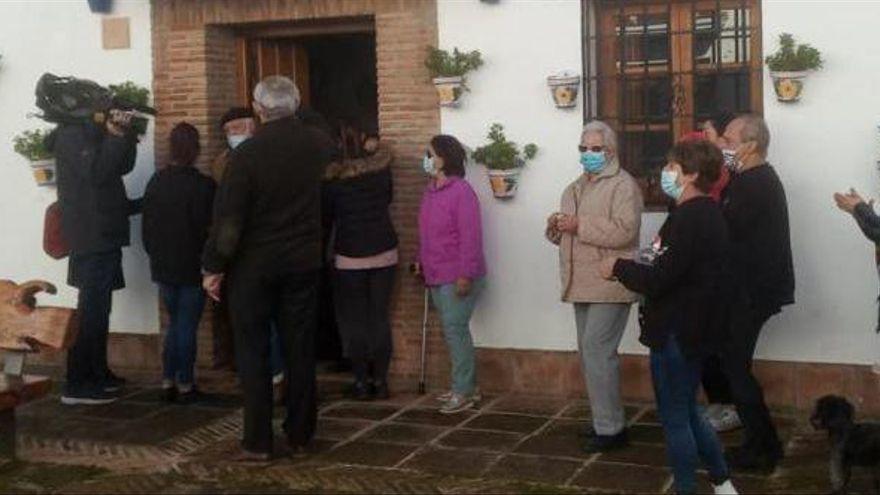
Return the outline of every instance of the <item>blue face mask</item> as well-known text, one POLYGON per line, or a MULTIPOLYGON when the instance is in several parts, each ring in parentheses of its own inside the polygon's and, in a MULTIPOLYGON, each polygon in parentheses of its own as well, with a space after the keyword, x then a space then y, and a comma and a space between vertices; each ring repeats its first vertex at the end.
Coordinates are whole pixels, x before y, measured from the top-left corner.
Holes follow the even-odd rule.
POLYGON ((231 149, 234 149, 249 138, 249 135, 228 135, 227 140, 228 144, 231 149))
POLYGON ((436 176, 436 171, 434 167, 434 158, 429 156, 425 155, 422 162, 422 168, 425 173, 431 176, 436 176))
POLYGON ((664 193, 676 201, 681 197, 684 188, 677 183, 678 176, 677 172, 663 169, 661 173, 661 187, 664 193))
POLYGON ((581 153, 580 162, 583 167, 584 172, 592 174, 596 174, 602 171, 606 165, 606 158, 605 153, 601 151, 597 152, 593 151, 586 151, 581 153))

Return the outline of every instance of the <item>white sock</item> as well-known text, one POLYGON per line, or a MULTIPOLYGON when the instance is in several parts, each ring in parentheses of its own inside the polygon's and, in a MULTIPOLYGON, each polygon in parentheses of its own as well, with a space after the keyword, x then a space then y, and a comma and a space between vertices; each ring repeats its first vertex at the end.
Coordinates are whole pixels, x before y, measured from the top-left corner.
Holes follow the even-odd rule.
POLYGON ((172 380, 164 379, 163 378, 161 386, 163 390, 165 390, 170 389, 174 387, 174 383, 172 380))
POLYGON ((737 491, 732 483, 729 479, 723 483, 719 485, 714 485, 714 493, 717 495, 738 495, 737 491))

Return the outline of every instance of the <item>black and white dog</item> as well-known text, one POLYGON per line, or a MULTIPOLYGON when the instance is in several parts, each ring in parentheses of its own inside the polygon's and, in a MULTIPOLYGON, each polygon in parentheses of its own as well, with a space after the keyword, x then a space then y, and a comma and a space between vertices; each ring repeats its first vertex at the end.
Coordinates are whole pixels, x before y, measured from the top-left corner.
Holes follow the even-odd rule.
POLYGON ((832 444, 830 460, 830 475, 833 493, 846 494, 850 478, 852 467, 867 467, 873 470, 875 492, 880 494, 880 424, 862 423, 854 423, 854 406, 843 397, 828 394, 818 400, 810 420, 813 427, 818 430, 827 430, 832 444))

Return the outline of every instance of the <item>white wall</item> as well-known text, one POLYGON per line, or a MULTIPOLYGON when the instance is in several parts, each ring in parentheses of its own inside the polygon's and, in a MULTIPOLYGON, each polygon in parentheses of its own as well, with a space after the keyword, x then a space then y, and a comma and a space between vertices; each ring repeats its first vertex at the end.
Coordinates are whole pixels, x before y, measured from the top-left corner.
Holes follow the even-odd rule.
MULTIPOLYGON (((832 207, 831 193, 853 186, 869 193, 876 191, 880 114, 880 94, 875 90, 880 74, 880 54, 871 48, 880 41, 875 25, 880 16, 880 2, 839 1, 825 2, 771 0, 763 2, 765 53, 775 50, 777 34, 788 31, 820 48, 828 61, 825 69, 809 77, 803 102, 791 106, 776 103, 768 75, 765 81, 765 111, 773 136, 771 157, 788 192, 797 283, 797 304, 772 320, 763 335, 758 351, 759 357, 796 361, 872 363, 880 353, 880 343, 873 332, 877 316, 876 297, 878 286, 872 247, 858 232, 853 221, 832 207)), ((541 148, 536 160, 524 171, 518 196, 507 203, 492 198, 483 167, 471 167, 468 178, 481 197, 490 285, 473 320, 474 337, 480 346, 554 350, 575 348, 574 325, 571 307, 560 303, 556 249, 542 239, 545 216, 556 208, 561 190, 579 174, 576 149, 582 120, 581 108, 566 111, 555 109, 545 82, 547 74, 563 68, 581 72, 581 0, 502 0, 497 4, 455 0, 438 0, 440 47, 481 50, 487 63, 468 77, 472 92, 464 95, 461 108, 442 110, 442 129, 474 147, 483 143, 490 122, 504 123, 509 138, 519 143, 534 142, 541 148)), ((635 339, 638 331, 632 318, 621 349, 626 352, 645 352, 635 339)), ((663 220, 661 214, 644 217, 642 239, 649 239, 663 220)))
MULTIPOLYGON (((61 297, 42 298, 46 303, 75 306, 76 292, 66 286, 67 261, 53 261, 42 252, 42 224, 44 208, 55 199, 55 188, 38 188, 33 180, 26 160, 12 151, 12 138, 22 130, 50 126, 39 119, 26 117, 35 110, 33 93, 36 81, 43 72, 89 78, 105 84, 130 80, 149 88, 152 83, 150 4, 145 0, 116 1, 114 15, 130 16, 131 49, 105 51, 101 47, 101 15, 90 12, 86 1, 49 2, 43 1, 8 0, 0 3, 0 83, 0 217, 0 277, 21 281, 37 278, 54 282, 61 290, 61 297)), ((157 291, 150 281, 147 260, 141 247, 139 217, 132 225, 132 247, 124 250, 124 269, 128 288, 115 294, 111 325, 114 331, 137 332, 158 332, 157 291)), ((152 127, 139 146, 136 169, 125 178, 129 196, 139 198, 153 169, 152 127)))

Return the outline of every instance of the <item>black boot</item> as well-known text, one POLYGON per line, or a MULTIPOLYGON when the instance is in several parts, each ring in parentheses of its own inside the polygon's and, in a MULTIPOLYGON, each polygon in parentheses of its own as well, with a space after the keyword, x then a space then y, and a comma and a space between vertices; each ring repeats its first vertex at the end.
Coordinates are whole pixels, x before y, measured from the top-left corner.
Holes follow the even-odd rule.
POLYGON ((356 381, 351 385, 350 397, 355 400, 360 401, 365 401, 372 400, 372 395, 369 387, 365 382, 361 381, 356 381))
POLYGON ((628 430, 624 429, 614 435, 601 435, 597 434, 588 438, 582 449, 584 452, 589 454, 603 452, 607 452, 627 447, 629 443, 627 431, 628 430))

